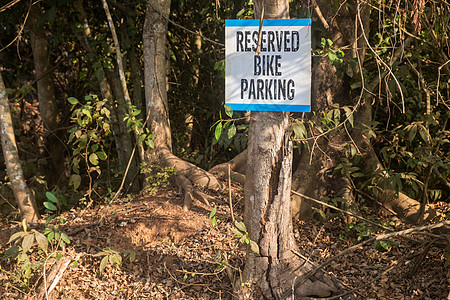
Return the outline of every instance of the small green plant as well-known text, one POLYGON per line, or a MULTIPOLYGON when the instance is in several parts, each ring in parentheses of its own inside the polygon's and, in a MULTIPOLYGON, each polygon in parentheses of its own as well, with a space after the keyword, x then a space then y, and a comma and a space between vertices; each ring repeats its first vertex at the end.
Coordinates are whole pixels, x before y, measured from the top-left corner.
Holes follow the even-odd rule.
POLYGON ((133 131, 134 132, 139 135, 138 142, 146 144, 149 148, 153 149, 154 145, 153 138, 157 135, 150 133, 149 128, 143 128, 144 124, 142 119, 137 118, 141 112, 141 111, 137 109, 135 105, 131 105, 128 110, 128 112, 124 119, 129 132, 133 131))
POLYGON ((348 240, 349 238, 354 239, 359 242, 367 239, 371 237, 372 233, 377 232, 378 228, 377 227, 366 222, 361 220, 355 220, 349 224, 345 227, 343 232, 339 236, 341 240, 348 240))
POLYGON ((240 242, 249 245, 251 250, 255 253, 259 255, 259 247, 257 243, 249 238, 247 229, 243 221, 235 221, 234 225, 231 229, 236 235, 240 240, 240 242))
POLYGON ((46 209, 46 213, 49 213, 49 216, 45 218, 46 222, 45 224, 48 225, 57 215, 61 208, 67 204, 64 197, 56 197, 54 192, 51 192, 47 191, 45 195, 46 195, 47 201, 44 201, 43 204, 46 209))
POLYGON ((33 276, 34 272, 42 266, 42 261, 46 256, 49 244, 47 238, 41 233, 34 229, 28 230, 27 225, 25 220, 22 220, 22 227, 23 230, 13 234, 8 241, 12 246, 4 252, 3 259, 15 260, 21 267, 21 272, 14 275, 22 284, 28 287, 29 278, 33 276), (37 256, 30 260, 33 251, 37 256))
MULTIPOLYGON (((44 230, 44 235, 47 236, 47 240, 52 244, 55 249, 59 247, 63 248, 68 244, 70 244, 70 240, 67 234, 65 233, 60 230, 58 225, 51 225, 53 226, 46 227, 44 230)), ((63 223, 66 222, 62 219, 59 220, 63 223)))
POLYGON ((108 264, 110 264, 113 266, 117 264, 117 265, 121 266, 122 264, 122 256, 118 251, 111 247, 107 247, 102 251, 94 255, 95 256, 103 256, 102 261, 101 259, 99 270, 101 275, 108 264))
POLYGON ((192 276, 190 277, 195 277, 197 273, 197 270, 194 270, 194 272, 190 272, 185 269, 183 269, 184 276, 183 277, 183 281, 186 281, 188 278, 189 273, 192 276))
POLYGON ((214 228, 216 223, 216 219, 215 215, 217 211, 217 207, 214 207, 211 211, 209 215, 210 220, 211 218, 211 223, 214 228))
POLYGON ((246 118, 233 118, 233 112, 232 108, 228 105, 224 105, 225 114, 229 117, 226 119, 222 117, 222 112, 219 112, 219 120, 214 123, 211 127, 211 129, 214 128, 214 137, 212 145, 217 144, 225 148, 233 148, 239 152, 243 151, 247 147, 248 133, 248 125, 244 124, 237 124, 236 122, 246 118))
POLYGON ((254 13, 253 4, 253 0, 249 0, 244 2, 244 7, 237 13, 236 18, 237 19, 253 19, 254 13))
POLYGON ((136 260, 136 252, 134 251, 124 251, 123 256, 124 258, 128 258, 131 264, 132 263, 136 260))
POLYGON ((375 249, 380 252, 387 252, 391 250, 393 246, 397 246, 400 244, 396 242, 388 239, 385 240, 379 240, 374 246, 375 249))
POLYGON ((107 106, 107 102, 99 99, 97 95, 92 95, 85 96, 84 103, 73 97, 69 97, 68 101, 72 106, 72 111, 71 122, 74 124, 69 131, 69 143, 73 151, 72 166, 73 173, 69 179, 69 184, 75 191, 80 187, 82 179, 80 170, 85 169, 92 183, 92 174, 96 172, 98 176, 103 172, 100 166, 100 161, 105 161, 108 157, 104 149, 108 149, 113 141, 111 132, 110 111, 107 106))
POLYGON ((141 170, 140 172, 146 176, 145 181, 145 189, 150 195, 154 195, 160 188, 170 185, 170 181, 169 180, 171 176, 176 175, 176 172, 174 172, 173 167, 161 167, 157 165, 148 164, 144 162, 140 165, 141 170))

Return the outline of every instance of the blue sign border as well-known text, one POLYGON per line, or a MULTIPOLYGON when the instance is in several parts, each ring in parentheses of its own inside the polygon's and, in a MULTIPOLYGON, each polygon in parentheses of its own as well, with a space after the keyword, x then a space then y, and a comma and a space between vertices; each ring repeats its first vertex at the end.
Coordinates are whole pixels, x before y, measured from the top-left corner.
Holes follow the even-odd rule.
POLYGON ((311 112, 311 106, 309 105, 292 105, 270 104, 252 104, 232 103, 224 103, 229 106, 235 111, 269 111, 292 112, 311 112))
MULTIPOLYGON (((225 104, 230 106, 234 111, 263 111, 286 112, 311 112, 311 105, 300 105, 278 104, 262 104, 240 103, 230 103, 225 100, 225 104)), ((278 27, 285 26, 290 26, 311 27, 311 19, 264 19, 262 25, 263 27, 278 26, 278 27)), ((233 19, 225 20, 225 27, 259 27, 261 21, 257 19, 247 19, 239 20, 233 19)))
MULTIPOLYGON (((311 19, 263 19, 263 27, 272 26, 311 26, 311 19)), ((260 20, 256 19, 245 19, 241 20, 229 19, 225 21, 225 27, 247 27, 252 26, 259 27, 260 20)))

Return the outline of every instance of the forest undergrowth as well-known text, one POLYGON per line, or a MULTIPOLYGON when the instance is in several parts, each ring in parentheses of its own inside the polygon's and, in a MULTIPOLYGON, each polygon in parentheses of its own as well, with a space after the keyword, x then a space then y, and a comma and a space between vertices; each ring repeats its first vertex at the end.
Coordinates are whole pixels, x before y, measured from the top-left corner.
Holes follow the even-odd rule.
MULTIPOLYGON (((237 238, 232 220, 228 191, 211 195, 213 200, 208 205, 199 201, 194 201, 192 209, 187 212, 183 211, 181 198, 172 187, 161 188, 153 197, 147 194, 122 199, 112 205, 100 205, 86 209, 74 209, 59 216, 66 224, 60 224, 59 231, 67 234, 69 241, 52 253, 50 247, 44 252, 35 241, 27 253, 30 263, 29 267, 16 259, 6 258, 13 243, 7 243, 12 234, 23 231, 22 225, 2 218, 0 238, 0 299, 232 299, 233 291, 231 282, 238 278, 243 267, 245 254, 245 238, 237 238), (53 289, 46 296, 45 289, 53 285, 53 289)), ((447 269, 444 265, 444 250, 432 234, 424 231, 405 237, 398 236, 375 243, 368 243, 343 255, 337 254, 363 241, 386 232, 366 222, 357 220, 347 225, 342 215, 327 213, 327 219, 294 222, 294 234, 301 252, 297 254, 318 265, 336 256, 324 270, 332 276, 337 278, 360 299, 446 299, 448 292, 447 269)), ((233 182, 232 189, 232 203, 236 221, 242 220, 243 206, 243 187, 233 182)), ((398 231, 412 226, 399 221, 384 219, 378 223, 389 223, 398 231)), ((445 214, 449 208, 445 203, 437 203, 434 208, 445 214)), ((39 232, 43 231, 43 224, 33 228, 39 232)))

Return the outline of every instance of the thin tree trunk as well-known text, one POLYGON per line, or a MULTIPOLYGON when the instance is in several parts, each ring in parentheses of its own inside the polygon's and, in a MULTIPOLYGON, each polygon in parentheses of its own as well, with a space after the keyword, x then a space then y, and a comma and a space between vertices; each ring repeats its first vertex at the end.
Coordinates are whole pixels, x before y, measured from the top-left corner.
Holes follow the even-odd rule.
POLYGON ((10 110, 9 103, 1 73, 0 74, 0 132, 2 143, 2 148, 7 170, 7 172, 15 198, 18 204, 22 219, 24 219, 28 222, 35 222, 40 218, 35 201, 34 196, 29 188, 28 188, 24 178, 18 153, 10 110))
MULTIPOLYGON (((110 27, 111 33, 113 37, 114 45, 116 52, 117 62, 117 66, 119 71, 119 75, 120 83, 122 88, 125 104, 128 109, 128 113, 130 112, 131 102, 126 81, 124 68, 122 56, 123 56, 121 50, 120 45, 113 21, 106 0, 102 0, 103 6, 107 17, 108 23, 110 27)), ((144 149, 142 143, 139 143, 139 134, 140 136, 139 128, 135 127, 132 128, 135 138, 139 155, 140 161, 144 161, 144 149)), ((129 115, 130 118, 134 119, 136 117, 129 115)))

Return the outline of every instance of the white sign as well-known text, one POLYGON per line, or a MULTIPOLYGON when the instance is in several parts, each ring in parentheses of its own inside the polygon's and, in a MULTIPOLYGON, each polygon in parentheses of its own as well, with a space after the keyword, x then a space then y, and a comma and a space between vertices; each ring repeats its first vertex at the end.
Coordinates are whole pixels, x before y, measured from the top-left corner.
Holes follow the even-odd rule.
POLYGON ((267 19, 263 20, 259 55, 255 55, 258 44, 259 28, 259 20, 253 19, 249 20, 225 20, 225 104, 229 105, 235 111, 277 111, 310 112, 311 60, 311 19, 267 19))

